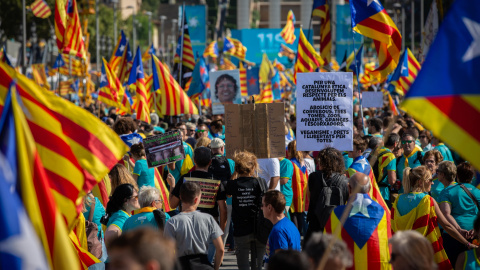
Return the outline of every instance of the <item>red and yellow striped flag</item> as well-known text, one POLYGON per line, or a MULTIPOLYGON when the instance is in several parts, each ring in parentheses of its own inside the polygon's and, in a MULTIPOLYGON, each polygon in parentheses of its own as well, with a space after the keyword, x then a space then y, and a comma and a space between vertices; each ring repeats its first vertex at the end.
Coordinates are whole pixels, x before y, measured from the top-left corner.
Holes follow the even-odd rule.
POLYGON ((300 29, 300 37, 298 45, 297 54, 297 59, 294 68, 294 79, 296 83, 296 74, 304 72, 313 72, 320 68, 320 67, 324 65, 324 61, 318 54, 313 47, 308 41, 304 34, 302 29, 300 29))
POLYGON ((82 76, 83 74, 84 65, 83 65, 81 60, 78 59, 74 56, 70 56, 66 54, 62 54, 62 58, 65 64, 63 66, 59 67, 59 73, 65 75, 82 76), (71 71, 70 68, 70 61, 71 63, 71 71))
POLYGON ((246 66, 245 68, 243 62, 240 62, 239 65, 240 80, 240 84, 241 96, 243 97, 247 97, 248 95, 247 85, 247 81, 246 66))
MULTIPOLYGON (((42 148, 38 149, 26 118, 31 113, 26 111, 20 105, 19 97, 23 98, 19 84, 14 84, 9 74, 5 73, 6 65, 0 62, 1 97, 0 101, 2 113, 2 118, 5 119, 4 128, 8 126, 13 128, 13 136, 8 137, 8 142, 16 146, 15 152, 17 167, 17 186, 28 216, 43 247, 45 255, 51 269, 80 269, 80 261, 68 237, 68 230, 55 201, 55 194, 52 190, 52 185, 56 185, 48 176, 48 171, 43 167, 41 155, 42 148), (13 87, 8 87, 13 84, 13 87)), ((9 68, 9 73, 14 73, 15 71, 9 68)), ((22 81, 28 81, 24 76, 22 81)), ((44 91, 37 86, 38 91, 44 91)))
POLYGON ((104 207, 106 208, 107 204, 109 200, 109 196, 111 192, 111 184, 110 179, 107 174, 97 185, 93 187, 92 192, 94 196, 98 198, 104 207))
POLYGON ((354 262, 352 267, 347 270, 364 269, 391 270, 390 259, 390 253, 388 241, 390 237, 389 213, 382 208, 378 203, 372 200, 368 194, 356 194, 356 200, 348 203, 354 204, 343 226, 340 220, 344 212, 348 206, 344 205, 336 207, 332 212, 325 226, 325 232, 332 234, 346 243, 348 248, 352 254, 354 262))
MULTIPOLYGON (((418 72, 419 72, 421 67, 420 64, 408 47, 407 49, 407 54, 403 57, 406 57, 405 61, 407 65, 406 67, 408 72, 408 76, 402 76, 403 74, 399 76, 398 80, 392 80, 391 84, 395 86, 396 92, 400 94, 401 95, 405 95, 410 88, 417 76, 418 72)), ((404 68, 403 62, 402 60, 404 59, 400 59, 399 67, 401 65, 403 65, 399 68, 404 68)))
POLYGON ((103 57, 102 69, 99 88, 98 100, 104 103, 109 106, 120 108, 121 106, 119 95, 119 86, 122 90, 123 87, 118 80, 113 78, 114 75, 105 59, 103 57))
POLYGON ((170 206, 169 199, 169 194, 170 194, 168 189, 166 186, 162 176, 160 172, 164 170, 159 170, 159 168, 161 169, 164 167, 162 166, 163 167, 158 167, 154 168, 155 172, 154 176, 155 180, 155 186, 160 192, 160 196, 162 197, 163 203, 163 209, 165 212, 169 212, 172 210, 170 206))
POLYGON ((258 103, 272 103, 273 101, 273 94, 272 87, 271 83, 262 83, 261 86, 262 90, 261 88, 260 98, 258 103))
MULTIPOLYGON (((443 241, 437 222, 437 216, 435 212, 434 200, 430 195, 427 195, 419 202, 418 206, 408 213, 404 215, 400 215, 397 204, 399 200, 397 199, 393 205, 392 212, 392 219, 391 221, 392 231, 395 232, 402 230, 415 230, 427 238, 432 245, 434 252, 434 259, 438 266, 438 270, 452 269, 452 267, 443 246, 443 241)), ((408 195, 400 195, 404 197, 408 195)))
POLYGON ((34 15, 34 16, 45 19, 46 18, 48 18, 51 14, 51 10, 48 5, 44 0, 35 0, 30 6, 31 9, 34 15))
POLYGON ((331 59, 332 38, 331 31, 331 20, 330 15, 329 6, 330 5, 326 4, 319 8, 324 10, 324 11, 321 16, 321 21, 320 32, 321 36, 320 41, 320 54, 321 58, 325 61, 324 65, 328 65, 330 63, 331 59))
POLYGON ((48 180, 58 208, 63 215, 66 224, 70 227, 80 213, 83 205, 80 199, 91 190, 109 171, 129 149, 113 131, 96 117, 72 103, 56 96, 52 93, 41 88, 33 82, 3 63, 0 63, 0 108, 3 106, 8 87, 12 81, 16 79, 18 92, 21 98, 24 111, 35 141, 39 157, 43 163, 48 180))
POLYGON ((221 59, 220 70, 233 70, 238 68, 228 59, 228 58, 222 57, 221 59))
POLYGON ((137 114, 135 119, 150 123, 151 120, 150 117, 150 112, 148 104, 147 90, 145 84, 145 79, 146 77, 143 68, 143 64, 142 64, 140 48, 137 46, 137 50, 132 67, 133 72, 131 72, 127 84, 131 86, 131 88, 135 89, 136 94, 134 103, 133 104, 133 108, 137 114))
POLYGON ((89 266, 90 266, 101 261, 93 255, 88 251, 88 246, 86 233, 85 222, 85 218, 82 213, 78 217, 72 230, 70 231, 69 236, 72 243, 77 252, 79 258, 83 269, 87 270, 89 266))
POLYGON ((292 176, 292 184, 293 198, 292 203, 290 208, 293 213, 302 213, 307 210, 307 196, 306 198, 308 187, 308 173, 302 171, 295 161, 291 161, 294 168, 294 172, 292 176))
POLYGON ((74 91, 71 86, 73 83, 74 82, 73 79, 69 79, 66 81, 60 81, 59 86, 59 91, 60 96, 66 96, 67 94, 74 93, 74 91))
POLYGON ((294 23, 295 25, 295 18, 294 14, 292 10, 291 9, 288 13, 287 17, 287 21, 285 26, 282 30, 280 34, 287 44, 293 44, 296 38, 295 33, 294 35, 295 28, 294 23))
POLYGON ((33 64, 32 67, 32 72, 34 81, 39 85, 47 89, 50 89, 50 85, 47 80, 47 77, 44 64, 33 64))
POLYGON ((233 38, 227 37, 226 37, 224 41, 225 42, 229 42, 230 46, 232 46, 229 50, 225 50, 225 44, 224 47, 224 53, 227 54, 234 56, 240 59, 245 59, 246 55, 247 48, 238 40, 233 38))
POLYGON ((82 32, 81 25, 78 13, 76 0, 67 0, 67 2, 64 0, 56 0, 55 23, 55 28, 57 39, 57 45, 59 49, 62 53, 68 54, 76 56, 80 58, 86 59, 85 49, 84 44, 82 32))
POLYGON ((157 92, 160 88, 160 97, 156 99, 162 104, 159 106, 161 110, 157 112, 162 115, 169 115, 192 114, 198 114, 198 110, 186 93, 174 79, 164 66, 158 59, 156 56, 153 56, 153 89, 157 92))
POLYGON ((174 57, 174 63, 180 63, 181 60, 182 62, 182 66, 183 66, 191 70, 193 70, 195 65, 195 60, 194 56, 190 37, 189 32, 188 25, 185 13, 183 13, 184 21, 184 26, 183 33, 179 38, 176 53, 174 57), (182 43, 183 45, 183 50, 182 47, 182 43), (183 36, 183 40, 182 42, 182 38, 183 36))
POLYGON ((109 65, 112 71, 116 73, 117 75, 118 69, 118 68, 122 62, 122 61, 125 57, 128 51, 127 48, 128 42, 125 34, 122 29, 115 48, 109 61, 109 65))

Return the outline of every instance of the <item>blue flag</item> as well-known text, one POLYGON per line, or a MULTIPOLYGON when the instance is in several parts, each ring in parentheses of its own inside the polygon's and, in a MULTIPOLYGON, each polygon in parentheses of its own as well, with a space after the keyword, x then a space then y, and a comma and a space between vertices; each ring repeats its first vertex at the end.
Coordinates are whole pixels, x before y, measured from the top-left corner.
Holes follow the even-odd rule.
POLYGON ((254 95, 256 95, 260 93, 259 79, 259 67, 253 67, 249 69, 247 69, 247 91, 249 96, 254 95))
POLYGON ((408 52, 406 51, 405 50, 399 60, 399 63, 396 68, 394 72, 388 77, 387 82, 388 83, 389 83, 388 89, 391 93, 395 92, 395 86, 390 83, 393 82, 397 81, 402 77, 408 77, 409 73, 408 64, 408 52))
POLYGON ((65 66, 65 63, 61 54, 60 53, 57 57, 53 66, 53 69, 57 69, 61 67, 65 66))
POLYGON ((361 75, 363 73, 362 69, 363 65, 363 56, 362 58, 363 52, 363 43, 360 48, 358 50, 354 60, 352 62, 349 67, 349 69, 353 71, 354 74, 358 75, 357 73, 358 71, 361 75))
POLYGON ((71 85, 71 88, 76 92, 74 93, 78 93, 79 87, 79 79, 75 80, 71 85))
POLYGON ((203 92, 203 91, 206 87, 207 82, 209 81, 208 70, 203 56, 201 56, 197 62, 194 68, 192 75, 192 80, 189 88, 187 94, 190 97, 197 95, 203 92))

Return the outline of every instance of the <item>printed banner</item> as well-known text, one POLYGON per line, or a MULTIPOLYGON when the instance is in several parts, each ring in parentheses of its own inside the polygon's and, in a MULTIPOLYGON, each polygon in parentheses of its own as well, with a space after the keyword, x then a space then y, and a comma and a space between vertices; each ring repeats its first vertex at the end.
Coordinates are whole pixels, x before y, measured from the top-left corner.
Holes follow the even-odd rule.
POLYGON ((329 147, 333 147, 341 151, 353 151, 353 126, 352 122, 353 108, 353 74, 350 72, 335 72, 323 73, 314 72, 312 73, 297 73, 297 128, 296 132, 297 140, 297 151, 317 151, 329 147))
POLYGON ((189 177, 185 177, 184 180, 185 182, 188 181, 194 182, 200 185, 201 189, 201 196, 200 203, 197 207, 204 208, 213 208, 215 204, 215 201, 221 182, 220 180, 211 179, 197 178, 189 177))
POLYGON ((145 149, 146 154, 147 162, 149 168, 156 167, 181 160, 185 159, 185 154, 182 142, 182 136, 179 130, 173 132, 169 132, 155 136, 149 137, 143 140, 143 144, 145 149))

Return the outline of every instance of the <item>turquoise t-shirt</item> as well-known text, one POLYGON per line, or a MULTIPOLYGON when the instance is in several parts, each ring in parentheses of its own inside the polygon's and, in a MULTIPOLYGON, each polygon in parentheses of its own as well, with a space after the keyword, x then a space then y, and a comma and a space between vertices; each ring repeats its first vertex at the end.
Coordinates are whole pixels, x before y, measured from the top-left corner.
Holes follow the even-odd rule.
POLYGON ((443 160, 454 162, 452 154, 449 148, 442 143, 440 143, 434 147, 434 149, 439 151, 442 155, 443 156, 443 160))
POLYGON ((465 256, 465 262, 462 269, 467 270, 473 270, 480 269, 480 261, 476 254, 476 249, 472 249, 464 252, 465 256))
MULTIPOLYGON (((456 184, 447 187, 443 190, 440 196, 440 204, 445 202, 451 204, 451 214, 458 224, 462 229, 469 230, 473 229, 473 224, 476 217, 478 213, 478 209, 475 204, 465 191, 464 191, 460 185, 456 184)), ((474 186, 470 184, 463 184, 473 195, 476 199, 479 204, 480 202, 480 191, 474 186)))
POLYGON ((378 185, 381 194, 384 199, 385 200, 389 201, 390 199, 390 185, 388 182, 388 171, 396 171, 396 159, 392 159, 388 164, 387 166, 383 168, 383 179, 379 182, 380 184, 378 185))
MULTIPOLYGON (((421 166, 421 160, 423 159, 424 153, 425 152, 420 151, 418 151, 414 153, 408 158, 408 167, 413 168, 411 169, 421 166), (421 157, 417 159, 417 156, 419 152, 420 152, 421 157)), ((405 168, 405 160, 406 156, 402 155, 401 157, 395 159, 396 164, 396 168, 397 180, 401 182, 403 181, 403 171, 405 168), (399 161, 397 160, 400 159, 399 161)), ((403 185, 399 192, 402 193, 403 191, 403 185)))
MULTIPOLYGON (((235 162, 231 159, 226 159, 228 160, 231 173, 233 176, 235 169, 235 162)), ((227 205, 232 205, 232 197, 227 197, 226 202, 227 205)))
POLYGON ((342 154, 343 156, 345 168, 347 169, 352 165, 353 161, 353 159, 348 157, 348 152, 343 152, 342 154))
POLYGON ((433 178, 434 178, 433 183, 431 187, 431 192, 430 192, 432 197, 439 203, 440 195, 442 191, 443 191, 445 187, 444 186, 438 179, 435 175, 433 178))
POLYGON ((293 165, 290 160, 286 159, 287 158, 282 158, 280 161, 280 178, 289 178, 288 182, 284 185, 280 185, 280 190, 285 197, 286 202, 286 206, 291 206, 293 198, 292 182, 292 178, 294 171, 293 165))
POLYGON ((122 210, 120 210, 116 212, 112 214, 112 215, 109 219, 108 223, 107 224, 107 228, 111 225, 113 225, 117 227, 122 231, 124 224, 126 221, 130 216, 129 214, 122 210))
POLYGON ((427 194, 425 193, 412 192, 407 194, 402 194, 398 197, 397 208, 399 212, 402 216, 407 214, 415 208, 417 207, 420 202, 427 194))
MULTIPOLYGON (((175 170, 170 170, 167 165, 165 167, 172 175, 175 179, 176 184, 177 183, 181 176, 181 169, 183 165, 184 160, 180 160, 176 162, 175 163, 175 170)), ((184 149, 186 158, 189 155, 193 163, 193 152, 192 148, 188 143, 184 142, 182 142, 184 149)))
MULTIPOLYGON (((123 226, 123 231, 131 230, 139 227, 148 226, 155 228, 158 228, 158 226, 154 216, 153 211, 156 208, 150 207, 145 207, 141 209, 140 209, 138 214, 136 214, 128 218, 125 222, 123 226)), ((165 212, 166 218, 165 222, 167 222, 170 218, 169 214, 165 212)))
MULTIPOLYGON (((103 216, 105 215, 105 211, 104 207, 100 201, 96 196, 95 198, 95 206, 92 220, 96 225, 97 223, 98 231, 98 237, 104 238, 103 237, 102 225, 100 221, 103 216)), ((90 206, 86 206, 86 212, 82 213, 87 221, 89 216, 90 210, 90 206)))
POLYGON ((148 168, 147 160, 145 159, 141 159, 135 162, 135 167, 133 173, 133 174, 138 175, 137 184, 139 189, 144 186, 146 186, 155 187, 155 183, 154 176, 155 173, 154 168, 148 168))

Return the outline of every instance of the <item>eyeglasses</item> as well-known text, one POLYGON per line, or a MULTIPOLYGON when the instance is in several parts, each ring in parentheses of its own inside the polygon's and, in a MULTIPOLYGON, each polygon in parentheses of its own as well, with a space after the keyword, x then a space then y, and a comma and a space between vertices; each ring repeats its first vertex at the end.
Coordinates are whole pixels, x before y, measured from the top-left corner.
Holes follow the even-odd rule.
POLYGON ((391 258, 389 262, 390 264, 395 261, 397 254, 392 252, 391 254, 391 258))
POLYGON ((406 141, 403 141, 401 142, 403 146, 405 144, 409 144, 415 141, 409 140, 406 141))
POLYGON ((197 130, 197 133, 206 132, 208 130, 197 130))
POLYGON ((155 200, 156 203, 163 203, 163 200, 155 200))

